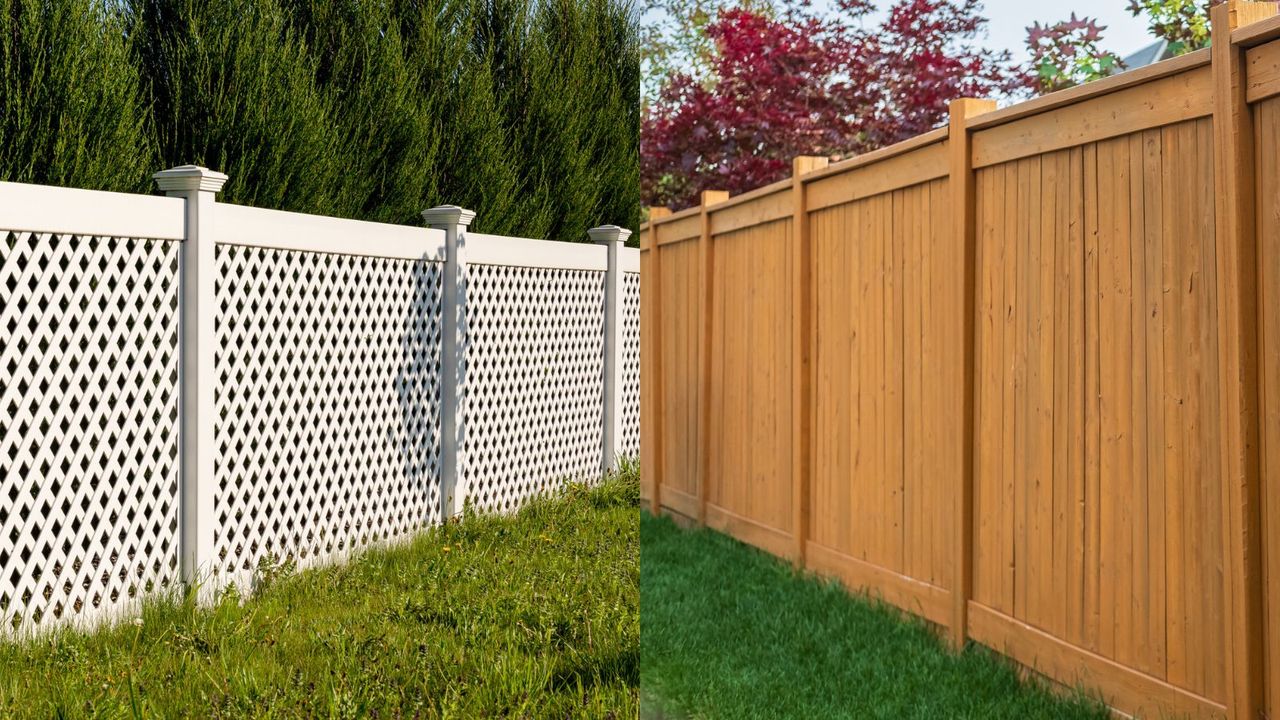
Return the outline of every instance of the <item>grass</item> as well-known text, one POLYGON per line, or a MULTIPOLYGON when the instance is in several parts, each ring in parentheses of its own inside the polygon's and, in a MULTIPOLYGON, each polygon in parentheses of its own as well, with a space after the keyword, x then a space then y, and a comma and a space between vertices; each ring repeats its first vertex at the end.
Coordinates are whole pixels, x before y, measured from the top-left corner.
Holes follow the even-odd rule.
POLYGON ((590 489, 573 486, 554 499, 536 501, 513 517, 473 517, 432 530, 405 547, 370 552, 349 564, 280 577, 244 604, 229 596, 212 608, 199 609, 186 602, 155 602, 143 610, 140 627, 131 622, 90 634, 65 631, 17 644, 0 644, 0 717, 397 718, 476 717, 636 717, 639 701, 638 486, 634 471, 590 489))
POLYGON ((641 521, 642 684, 646 717, 753 718, 1109 718, 1103 706, 1079 693, 1063 697, 1040 683, 1021 682, 1012 664, 974 644, 958 655, 949 652, 927 624, 860 596, 852 596, 836 584, 797 573, 786 563, 712 531, 682 531, 669 520, 644 514, 641 521))

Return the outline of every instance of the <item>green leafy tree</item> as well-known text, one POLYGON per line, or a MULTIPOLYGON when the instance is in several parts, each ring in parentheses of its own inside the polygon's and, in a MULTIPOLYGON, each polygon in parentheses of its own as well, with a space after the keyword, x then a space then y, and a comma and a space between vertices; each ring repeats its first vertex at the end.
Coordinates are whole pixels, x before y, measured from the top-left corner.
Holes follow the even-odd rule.
MULTIPOLYGON (((1123 69, 1118 56, 1100 48, 1102 27, 1087 18, 1078 21, 1073 13, 1070 20, 1043 26, 1038 23, 1028 28, 1028 46, 1033 55, 1032 69, 1036 73, 1040 92, 1048 92, 1106 76, 1123 69), (1087 27, 1080 27, 1079 23, 1087 23, 1087 27)), ((1167 52, 1174 57, 1208 47, 1211 41, 1209 9, 1223 0, 1129 0, 1127 10, 1135 17, 1146 17, 1149 31, 1153 36, 1167 41, 1167 52)))
POLYGON ((1130 0, 1128 10, 1134 17, 1147 16, 1148 28, 1152 35, 1167 40, 1170 53, 1176 56, 1207 47, 1210 43, 1209 8, 1213 5, 1219 4, 1220 0, 1130 0))
POLYGON ((641 10, 644 20, 640 41, 643 74, 642 101, 646 106, 657 99, 662 89, 670 84, 677 75, 686 75, 708 81, 712 75, 716 51, 715 42, 706 31, 725 11, 742 10, 768 17, 776 15, 778 9, 774 0, 644 0, 641 10))
POLYGON ((1073 12, 1070 19, 1059 23, 1042 25, 1037 23, 1027 29, 1028 33, 1026 44, 1032 56, 1031 67, 1034 72, 1036 89, 1042 93, 1052 92, 1106 77, 1123 69, 1123 63, 1115 53, 1101 49, 1099 45, 1104 27, 1089 17, 1079 18, 1073 12))

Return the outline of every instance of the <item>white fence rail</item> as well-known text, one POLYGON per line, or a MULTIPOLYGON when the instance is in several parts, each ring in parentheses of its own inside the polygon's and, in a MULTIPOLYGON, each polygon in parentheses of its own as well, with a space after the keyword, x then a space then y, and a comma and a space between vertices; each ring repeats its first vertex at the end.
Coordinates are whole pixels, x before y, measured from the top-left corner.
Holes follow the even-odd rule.
POLYGON ((629 232, 610 226, 590 231, 594 244, 559 243, 469 233, 473 213, 453 206, 427 210, 423 229, 217 204, 224 175, 190 166, 156 174, 166 198, 0 183, 0 620, 5 630, 22 632, 60 622, 90 622, 124 612, 147 592, 195 580, 211 592, 229 582, 246 583, 264 560, 290 558, 305 566, 406 536, 473 506, 504 511, 569 479, 589 479, 639 449, 639 252, 622 246, 629 232))

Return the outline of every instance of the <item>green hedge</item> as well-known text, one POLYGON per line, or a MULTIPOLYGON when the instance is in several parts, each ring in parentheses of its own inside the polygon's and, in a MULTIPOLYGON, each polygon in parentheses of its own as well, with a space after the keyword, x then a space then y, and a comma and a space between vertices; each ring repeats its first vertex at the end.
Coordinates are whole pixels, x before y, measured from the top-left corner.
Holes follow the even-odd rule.
POLYGON ((151 171, 190 162, 221 170, 231 177, 220 198, 230 203, 416 225, 421 209, 448 202, 477 210, 477 231, 581 241, 592 224, 639 225, 638 139, 639 107, 638 15, 630 0, 0 0, 0 180, 149 193, 151 171))

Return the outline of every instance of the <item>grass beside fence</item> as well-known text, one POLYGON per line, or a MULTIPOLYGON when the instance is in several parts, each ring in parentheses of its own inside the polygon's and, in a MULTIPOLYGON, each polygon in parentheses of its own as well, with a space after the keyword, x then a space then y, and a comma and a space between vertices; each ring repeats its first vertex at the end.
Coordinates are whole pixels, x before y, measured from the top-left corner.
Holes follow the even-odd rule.
POLYGON ((852 596, 836 584, 796 573, 788 564, 712 531, 682 531, 669 520, 644 513, 641 520, 642 682, 646 717, 785 718, 1109 718, 1103 706, 1080 695, 1062 697, 1041 684, 1021 682, 1014 667, 988 650, 972 645, 960 656, 948 652, 934 632, 922 622, 862 596, 852 596))
POLYGON ((336 718, 527 717, 635 717, 638 704, 639 662, 637 480, 633 472, 589 490, 575 485, 556 499, 535 502, 513 517, 473 517, 431 531, 407 546, 366 554, 349 564, 277 578, 256 597, 242 604, 230 599, 203 611, 180 602, 146 607, 139 622, 91 634, 64 632, 20 644, 0 644, 0 717, 332 717, 336 718))

